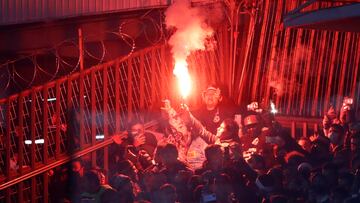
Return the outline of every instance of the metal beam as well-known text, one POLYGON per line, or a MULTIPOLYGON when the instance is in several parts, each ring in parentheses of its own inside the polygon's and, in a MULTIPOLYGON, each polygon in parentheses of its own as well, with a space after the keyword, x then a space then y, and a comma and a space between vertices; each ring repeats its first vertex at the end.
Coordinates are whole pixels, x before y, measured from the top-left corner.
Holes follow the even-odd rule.
POLYGON ((298 8, 290 12, 284 18, 284 28, 292 28, 296 27, 301 28, 320 29, 335 30, 341 31, 360 32, 360 27, 358 26, 360 22, 360 3, 357 3, 338 7, 322 9, 320 10, 308 12, 298 12, 303 8, 298 8))

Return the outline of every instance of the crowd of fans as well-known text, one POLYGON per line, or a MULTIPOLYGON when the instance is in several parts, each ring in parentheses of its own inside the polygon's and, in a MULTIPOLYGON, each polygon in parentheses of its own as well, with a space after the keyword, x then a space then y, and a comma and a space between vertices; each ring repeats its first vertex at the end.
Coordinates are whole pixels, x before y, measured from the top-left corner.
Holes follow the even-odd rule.
POLYGON ((50 180, 50 196, 53 202, 158 202, 162 203, 183 202, 214 202, 229 203, 267 202, 271 203, 298 202, 322 203, 331 202, 360 202, 360 124, 356 120, 353 112, 351 99, 345 98, 338 115, 334 108, 330 108, 323 120, 323 130, 308 136, 294 139, 276 122, 272 113, 268 111, 267 105, 252 103, 247 108, 241 109, 232 104, 222 97, 220 88, 211 85, 202 94, 204 105, 200 110, 192 112, 184 105, 176 112, 168 100, 162 108, 163 115, 158 132, 146 131, 141 121, 135 119, 129 123, 127 133, 112 136, 114 141, 109 150, 109 171, 104 171, 100 168, 93 168, 86 158, 73 160, 70 167, 60 167, 55 170, 50 180))

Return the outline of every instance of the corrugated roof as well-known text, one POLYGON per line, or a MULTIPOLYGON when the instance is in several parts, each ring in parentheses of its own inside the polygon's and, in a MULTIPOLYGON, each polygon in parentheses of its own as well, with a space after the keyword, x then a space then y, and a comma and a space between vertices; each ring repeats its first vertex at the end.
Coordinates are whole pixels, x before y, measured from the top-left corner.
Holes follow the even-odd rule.
POLYGON ((171 0, 0 0, 0 25, 18 24, 23 23, 36 22, 54 19, 61 19, 71 17, 91 15, 115 12, 126 10, 133 10, 170 5, 171 0))
MULTIPOLYGON (((0 0, 0 25, 6 25, 26 23, 46 21, 54 19, 62 19, 72 17, 84 16, 100 14, 123 11, 143 9, 155 7, 163 7, 171 4, 175 0, 0 0)), ((204 2, 210 2, 221 1, 219 0, 191 0, 195 3, 204 2)))

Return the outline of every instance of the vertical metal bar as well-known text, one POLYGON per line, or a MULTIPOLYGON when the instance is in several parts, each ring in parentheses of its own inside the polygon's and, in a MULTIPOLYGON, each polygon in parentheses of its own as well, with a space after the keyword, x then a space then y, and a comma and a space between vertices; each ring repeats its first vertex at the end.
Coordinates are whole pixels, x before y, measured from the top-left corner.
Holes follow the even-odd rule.
POLYGON ((127 88, 128 96, 128 103, 127 101, 128 109, 128 118, 131 119, 132 117, 132 103, 133 99, 132 86, 132 62, 130 57, 128 60, 128 68, 127 72, 128 78, 127 88))
MULTIPOLYGON (((275 25, 274 33, 275 39, 274 45, 271 46, 269 64, 269 72, 265 78, 266 80, 267 78, 265 89, 266 87, 265 100, 265 104, 268 104, 271 96, 270 93, 270 84, 272 80, 273 76, 274 68, 275 64, 276 56, 277 51, 276 50, 278 46, 278 44, 280 32, 279 32, 281 24, 280 23, 275 25)), ((282 13, 278 11, 282 11, 282 2, 278 3, 279 7, 277 9, 275 19, 275 23, 280 22, 280 18, 282 13)))
POLYGON ((83 44, 83 40, 82 29, 80 28, 78 28, 78 34, 79 40, 78 45, 79 43, 79 56, 80 68, 80 72, 84 70, 84 57, 83 44))
MULTIPOLYGON (((208 64, 209 68, 207 74, 208 72, 209 77, 207 78, 210 79, 212 81, 218 81, 218 75, 219 71, 216 69, 218 68, 217 64, 218 64, 216 61, 217 57, 214 52, 213 50, 211 53, 207 54, 202 54, 205 59, 204 58, 204 63, 208 64)), ((206 78, 206 75, 204 74, 197 74, 199 75, 195 78, 201 78, 201 76, 206 78)), ((199 68, 199 66, 203 69, 206 67, 201 67, 201 65, 197 65, 199 68)), ((236 86, 232 83, 229 85, 234 86, 236 86)), ((196 55, 201 55, 200 53, 196 53, 196 55)), ((203 81, 203 79, 200 80, 203 81)), ((199 64, 198 62, 197 64, 199 64)))
POLYGON ((144 52, 143 50, 140 54, 140 103, 139 101, 140 106, 140 110, 143 110, 144 108, 144 102, 145 93, 144 89, 145 83, 144 71, 145 73, 144 66, 144 52))
POLYGON ((287 110, 287 105, 289 102, 289 97, 293 90, 290 90, 290 84, 291 76, 292 69, 288 68, 289 67, 293 64, 290 63, 293 62, 294 56, 294 51, 289 51, 294 49, 293 45, 296 39, 295 35, 296 31, 294 30, 293 29, 290 33, 289 44, 289 49, 283 51, 290 53, 286 53, 287 57, 287 61, 285 61, 283 65, 285 66, 284 75, 284 90, 285 94, 283 95, 283 99, 280 105, 284 110, 283 112, 286 112, 287 110))
MULTIPOLYGON (((310 47, 313 46, 308 44, 309 40, 310 32, 310 30, 304 30, 303 37, 304 35, 303 39, 306 40, 307 43, 303 45, 307 47, 306 52, 305 50, 301 52, 300 58, 298 62, 296 63, 299 63, 299 67, 297 72, 295 81, 299 83, 301 83, 297 81, 303 81, 300 85, 304 86, 304 80, 306 68, 306 58, 309 54, 310 47)), ((302 115, 303 112, 300 111, 300 106, 302 97, 301 93, 302 87, 296 86, 295 87, 296 89, 295 96, 293 99, 294 106, 291 108, 296 109, 296 116, 298 116, 302 115)), ((310 81, 306 81, 307 84, 310 81)), ((305 48, 303 47, 302 47, 303 49, 305 48)))
POLYGON ((60 83, 58 80, 56 83, 55 89, 56 87, 56 94, 55 113, 57 118, 56 123, 55 142, 55 158, 58 159, 60 155, 60 131, 61 125, 60 120, 61 122, 60 115, 60 104, 61 100, 60 95, 60 83))
POLYGON ((24 155, 23 150, 24 140, 24 136, 23 131, 24 133, 23 126, 23 120, 24 116, 23 109, 23 96, 20 92, 20 94, 18 98, 18 119, 19 117, 18 123, 18 127, 19 129, 17 133, 18 133, 18 160, 19 170, 19 174, 22 175, 23 171, 23 157, 24 155))
MULTIPOLYGON (((330 61, 331 61, 330 67, 330 71, 329 76, 333 76, 334 75, 334 71, 336 60, 337 48, 339 32, 335 32, 335 35, 333 41, 334 42, 333 44, 330 61)), ((326 92, 326 95, 324 103, 324 109, 322 110, 326 111, 328 108, 331 93, 332 87, 331 89, 333 82, 333 78, 335 77, 329 77, 329 81, 327 85, 329 87, 326 92)))
POLYGON ((311 30, 310 42, 309 45, 310 49, 306 59, 305 68, 306 69, 304 75, 303 86, 301 90, 300 105, 299 110, 300 116, 303 112, 305 101, 306 93, 308 90, 308 82, 310 74, 311 62, 312 55, 313 51, 313 44, 315 36, 315 31, 313 30, 311 30))
POLYGON ((120 68, 119 64, 119 60, 116 60, 115 75, 115 121, 115 129, 116 133, 120 132, 120 123, 121 119, 120 114, 120 72, 119 68, 120 68))
MULTIPOLYGON (((295 93, 294 88, 296 80, 296 76, 299 66, 299 64, 297 63, 299 56, 300 52, 298 48, 301 46, 301 40, 303 36, 303 29, 299 29, 296 35, 300 37, 296 37, 295 53, 292 62, 293 65, 292 66, 291 76, 289 92, 289 99, 288 101, 286 114, 290 115, 291 106, 292 108, 293 98, 295 93)), ((302 50, 301 52, 303 52, 302 50)))
POLYGON ((292 121, 291 124, 291 134, 292 138, 296 139, 296 125, 295 121, 292 121))
POLYGON ((351 92, 351 97, 354 98, 355 98, 355 95, 357 82, 356 78, 358 78, 359 72, 358 73, 359 68, 360 56, 359 57, 360 53, 360 38, 358 34, 357 37, 357 47, 355 55, 356 59, 355 60, 355 75, 353 75, 354 80, 353 81, 351 92))
MULTIPOLYGON (((66 104, 67 108, 66 115, 66 119, 68 127, 66 135, 68 140, 71 139, 70 136, 71 133, 71 136, 79 136, 77 135, 72 135, 72 132, 70 132, 70 128, 69 127, 70 123, 68 123, 73 121, 70 121, 72 115, 71 116, 71 111, 75 111, 74 107, 72 103, 72 85, 71 81, 72 81, 70 77, 68 77, 66 83, 66 104)), ((65 153, 69 153, 69 147, 66 147, 66 149, 65 153)), ((69 142, 70 141, 67 141, 67 145, 69 142)))
MULTIPOLYGON (((80 28, 78 29, 79 41, 80 67, 80 72, 79 89, 79 93, 80 99, 79 97, 80 109, 80 117, 83 118, 84 118, 84 75, 83 71, 84 69, 84 59, 83 40, 82 29, 80 28)), ((85 143, 84 134, 84 119, 80 119, 80 150, 83 149, 85 143)))
MULTIPOLYGON (((281 84, 282 88, 282 92, 285 93, 287 89, 286 79, 285 78, 286 74, 285 73, 287 69, 287 63, 289 59, 292 56, 288 56, 287 51, 287 50, 291 49, 291 46, 293 37, 290 37, 294 34, 292 32, 293 30, 291 29, 285 29, 285 35, 284 48, 282 51, 282 58, 280 61, 280 67, 281 67, 280 71, 280 75, 279 80, 281 84)), ((280 109, 284 109, 285 112, 285 104, 282 104, 286 102, 286 95, 284 94, 283 93, 282 97, 278 96, 276 102, 276 106, 280 107, 278 108, 280 109), (282 98, 282 100, 279 99, 282 98)), ((286 6, 290 7, 286 10, 290 10, 296 6, 296 1, 291 1, 291 3, 286 3, 286 6)))
MULTIPOLYGON (((176 98, 176 95, 178 95, 175 91, 171 92, 170 93, 169 88, 164 88, 170 86, 172 81, 170 81, 171 73, 173 73, 173 68, 175 65, 174 63, 175 61, 171 59, 169 60, 167 60, 168 55, 165 54, 165 64, 163 68, 164 68, 165 75, 164 80, 165 81, 163 89, 164 93, 166 93, 167 96, 165 97, 170 98, 176 98), (169 70, 170 69, 172 70, 169 70)), ((164 53, 166 53, 165 51, 164 53)))
MULTIPOLYGON (((285 85, 284 78, 285 72, 285 68, 286 64, 285 63, 288 59, 288 57, 286 51, 286 50, 290 49, 291 44, 290 41, 291 29, 285 29, 284 32, 285 32, 284 37, 284 43, 283 49, 279 57, 280 59, 280 64, 279 62, 280 70, 279 77, 279 81, 282 85, 281 84, 282 92, 284 92, 285 85)), ((280 105, 281 99, 280 101, 281 96, 279 94, 276 99, 276 106, 278 106, 281 110, 282 106, 280 105)), ((286 10, 291 10, 292 7, 294 7, 294 5, 295 1, 291 1, 290 8, 291 6, 291 8, 286 10)), ((286 4, 287 7, 290 4, 286 4)), ((285 100, 284 98, 283 100, 285 100)))
MULTIPOLYGON (((264 50, 266 50, 262 56, 262 60, 264 64, 268 64, 270 59, 271 45, 274 40, 274 32, 276 29, 274 17, 276 18, 276 14, 280 13, 278 12, 277 11, 277 7, 278 1, 271 1, 273 2, 268 2, 270 3, 269 10, 269 17, 266 30, 265 37, 264 50)), ((259 94, 260 98, 267 102, 268 105, 268 100, 269 100, 266 94, 267 88, 267 82, 269 71, 269 67, 267 66, 264 71, 262 71, 261 81, 259 84, 259 94)), ((277 38, 275 38, 276 42, 277 38)))
POLYGON ((314 125, 314 132, 318 132, 318 128, 319 130, 318 125, 316 122, 314 125))
MULTIPOLYGON (((20 128, 18 138, 19 139, 18 146, 19 146, 18 151, 18 156, 19 172, 21 176, 23 173, 24 152, 23 154, 24 137, 24 98, 21 92, 18 98, 18 107, 19 105, 18 113, 19 123, 18 127, 20 128)), ((23 190, 23 182, 20 182, 18 185, 18 200, 19 202, 23 202, 24 201, 23 190)))
MULTIPOLYGON (((67 80, 67 106, 68 110, 72 108, 73 107, 72 102, 72 87, 71 80, 69 77, 67 80)), ((67 116, 69 116, 68 114, 67 116)), ((69 114, 69 111, 68 112, 69 114)))
MULTIPOLYGON (((319 98, 318 101, 319 102, 317 107, 318 109, 319 115, 322 116, 324 112, 323 109, 329 108, 327 107, 330 105, 326 104, 325 104, 324 100, 326 100, 326 92, 327 88, 326 88, 328 84, 328 80, 323 81, 322 79, 320 83, 319 81, 319 86, 320 90, 319 95, 316 95, 317 98, 319 98)), ((332 44, 326 43, 325 49, 324 51, 322 72, 320 72, 320 75, 328 75, 330 70, 331 62, 331 56, 332 48, 332 44)), ((329 32, 326 39, 330 41, 334 40, 334 32, 329 32)), ((334 43, 337 43, 335 40, 334 43)))
MULTIPOLYGON (((341 97, 343 96, 343 92, 345 88, 344 85, 345 77, 346 77, 345 73, 347 68, 348 68, 348 62, 347 58, 348 56, 349 48, 351 33, 349 32, 347 32, 345 38, 345 47, 343 48, 344 52, 343 56, 340 58, 344 58, 341 65, 340 82, 338 86, 338 95, 336 103, 337 109, 341 108, 340 107, 341 101, 341 97)), ((330 76, 332 76, 331 74, 330 76)))
POLYGON ((260 40, 257 52, 257 56, 256 60, 254 81, 252 88, 252 92, 251 99, 254 100, 255 100, 258 93, 259 80, 260 76, 261 64, 263 62, 262 58, 263 54, 265 40, 266 38, 265 34, 267 30, 268 19, 269 15, 268 16, 269 10, 269 5, 270 3, 266 1, 264 1, 265 7, 263 11, 264 11, 263 20, 261 28, 260 36, 260 40))
MULTIPOLYGON (((235 3, 231 3, 229 7, 230 19, 230 25, 231 23, 230 30, 230 40, 229 59, 228 57, 229 65, 224 70, 226 73, 227 79, 226 77, 224 81, 226 85, 227 85, 231 84, 233 76, 232 69, 234 68, 235 58, 235 45, 237 37, 237 33, 234 32, 234 19, 236 18, 235 15, 236 10, 235 3)), ((230 94, 232 94, 232 88, 230 88, 230 94)))
POLYGON ((35 143, 36 125, 36 93, 34 88, 31 93, 31 143, 30 147, 31 149, 31 160, 30 164, 32 169, 34 170, 35 168, 35 143))
POLYGON ((80 72, 79 87, 79 92, 80 114, 80 122, 80 136, 79 134, 80 140, 80 150, 83 149, 85 142, 84 135, 85 137, 84 130, 84 119, 82 119, 85 117, 84 108, 84 73, 82 72, 80 72))
MULTIPOLYGON (((11 104, 10 97, 7 101, 6 112, 6 135, 5 142, 6 150, 6 156, 5 163, 6 169, 5 173, 7 180, 12 180, 10 168, 11 150, 11 133, 10 135, 11 129, 11 104)), ((9 203, 11 202, 11 189, 10 187, 6 189, 6 202, 9 203)))
POLYGON ((165 62, 166 64, 165 50, 165 46, 161 46, 161 52, 160 50, 161 57, 160 55, 161 60, 160 58, 161 69, 160 74, 161 76, 165 76, 166 77, 161 77, 161 81, 160 85, 161 83, 160 91, 161 99, 164 99, 166 96, 164 89, 165 89, 164 87, 166 86, 165 79, 167 76, 165 69, 166 69, 165 62))
POLYGON ((246 45, 245 52, 244 60, 240 76, 239 85, 239 92, 238 103, 242 102, 243 101, 242 99, 243 95, 244 83, 246 81, 247 77, 246 70, 248 66, 248 62, 250 61, 251 53, 254 37, 254 32, 255 28, 254 17, 252 18, 250 18, 249 29, 248 29, 250 34, 248 34, 246 45))
POLYGON ((312 109, 311 111, 311 115, 314 116, 316 115, 316 111, 320 109, 318 109, 318 104, 320 88, 321 72, 322 72, 325 54, 325 48, 327 36, 327 31, 323 31, 321 32, 320 41, 321 41, 319 55, 319 63, 317 66, 317 71, 316 87, 314 96, 312 109))
POLYGON ((303 132, 301 133, 303 133, 302 137, 307 137, 307 131, 308 129, 307 122, 303 122, 303 132))
POLYGON ((355 49, 357 45, 356 41, 354 41, 355 39, 355 34, 353 33, 351 33, 350 37, 349 54, 348 58, 349 62, 346 68, 346 69, 344 77, 349 79, 345 80, 344 96, 350 96, 351 92, 351 86, 354 79, 356 79, 356 77, 353 71, 354 71, 355 68, 352 68, 354 65, 355 58, 354 57, 355 49))
MULTIPOLYGON (((48 100, 48 87, 45 85, 43 89, 43 100, 44 98, 43 105, 43 137, 44 141, 43 150, 43 161, 45 165, 48 163, 48 100)), ((60 98, 56 97, 56 100, 60 100, 60 98)), ((56 119, 60 119, 59 117, 56 119)))
MULTIPOLYGON (((106 65, 103 70, 103 106, 104 124, 104 139, 106 139, 109 137, 108 126, 109 122, 108 117, 108 68, 106 65)), ((109 156, 108 151, 108 147, 107 145, 104 149, 104 170, 107 172, 106 177, 108 177, 109 166, 109 162, 108 158, 109 156)))
POLYGON ((156 65, 155 67, 156 62, 156 58, 155 51, 157 50, 153 49, 152 48, 151 55, 151 85, 152 89, 151 87, 151 106, 153 107, 155 103, 157 98, 156 97, 156 87, 155 89, 156 85, 156 76, 155 78, 156 74, 156 65))
POLYGON ((225 62, 223 67, 223 71, 221 71, 221 81, 224 82, 225 82, 228 75, 228 71, 231 64, 230 63, 229 59, 231 55, 231 46, 230 41, 231 35, 234 33, 228 33, 228 31, 225 27, 224 29, 225 29, 223 33, 223 37, 224 53, 224 62, 225 62))
MULTIPOLYGON (((91 121, 92 119, 91 126, 91 144, 92 146, 96 144, 96 105, 96 84, 95 71, 93 71, 95 70, 91 71, 91 121)), ((91 153, 91 162, 93 167, 97 166, 96 165, 96 151, 91 153)))
MULTIPOLYGON (((223 27, 221 30, 220 28, 218 33, 219 37, 219 44, 220 44, 219 46, 223 47, 223 49, 219 49, 219 63, 221 70, 224 70, 225 68, 225 61, 227 61, 225 55, 226 55, 225 52, 229 50, 224 46, 226 46, 224 38, 224 35, 228 35, 226 34, 228 33, 224 34, 223 27)), ((221 71, 219 74, 219 76, 222 80, 224 78, 222 77, 223 75, 221 71)))

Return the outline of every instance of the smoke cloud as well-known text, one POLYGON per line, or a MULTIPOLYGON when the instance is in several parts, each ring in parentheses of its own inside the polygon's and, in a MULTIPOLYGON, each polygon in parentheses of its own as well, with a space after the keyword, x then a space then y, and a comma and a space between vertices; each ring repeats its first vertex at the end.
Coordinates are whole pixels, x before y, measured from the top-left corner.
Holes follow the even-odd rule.
POLYGON ((213 30, 206 22, 206 16, 200 9, 196 8, 192 8, 190 2, 187 0, 178 0, 169 7, 165 13, 166 17, 165 21, 168 29, 175 28, 176 30, 169 40, 169 44, 172 46, 172 50, 173 58, 177 61, 186 61, 187 56, 193 51, 200 50, 205 50, 205 45, 206 39, 213 35, 213 30))
MULTIPOLYGON (((273 88, 275 92, 276 96, 283 96, 284 93, 288 93, 288 91, 300 91, 300 88, 295 88, 300 86, 304 84, 296 81, 297 80, 292 80, 292 76, 291 71, 295 66, 300 66, 295 74, 295 78, 296 77, 303 73, 301 72, 304 68, 307 55, 309 51, 309 47, 305 45, 301 44, 291 51, 291 53, 287 53, 286 50, 276 50, 284 53, 279 54, 279 56, 287 54, 286 60, 278 58, 274 61, 275 68, 273 73, 270 77, 269 86, 273 88), (280 78, 280 72, 281 67, 285 67, 284 72, 282 76, 284 78, 280 78), (292 84, 295 89, 285 89, 292 84)), ((303 77, 305 75, 300 75, 303 77)), ((303 82, 308 82, 307 80, 303 82)))

